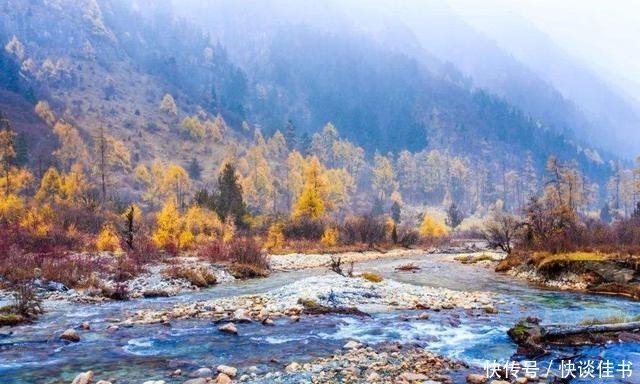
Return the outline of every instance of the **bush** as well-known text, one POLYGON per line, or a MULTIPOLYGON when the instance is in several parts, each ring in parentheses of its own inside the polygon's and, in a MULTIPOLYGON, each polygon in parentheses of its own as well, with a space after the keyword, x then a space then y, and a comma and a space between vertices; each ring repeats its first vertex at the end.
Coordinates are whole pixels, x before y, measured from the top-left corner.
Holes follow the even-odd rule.
POLYGON ((267 255, 262 250, 260 244, 251 237, 235 238, 229 245, 229 250, 230 258, 233 263, 253 266, 268 271, 269 269, 269 260, 267 255))
POLYGON ((327 247, 335 246, 337 243, 339 235, 338 229, 336 228, 327 228, 324 232, 321 239, 321 244, 327 247))
POLYGON ((290 220, 284 225, 283 232, 284 236, 288 239, 293 239, 297 240, 301 239, 312 240, 320 240, 324 232, 325 226, 322 220, 305 217, 299 217, 301 218, 290 220))
POLYGON ((267 236, 267 240, 264 246, 270 251, 276 251, 280 249, 284 246, 285 238, 283 232, 283 224, 279 223, 273 223, 269 228, 267 236))
POLYGON ((120 245, 120 240, 114 227, 112 224, 105 224, 99 234, 96 240, 95 244, 98 251, 104 251, 117 252, 121 250, 120 245))
POLYGON ((194 286, 204 288, 217 283, 216 276, 205 267, 201 266, 194 267, 180 266, 174 266, 167 269, 165 273, 168 277, 178 279, 184 279, 194 286))
POLYGON ((408 248, 418 243, 420 238, 418 231, 408 227, 402 227, 398 232, 398 243, 403 247, 408 248))
POLYGON ((384 242, 386 238, 386 225, 382 218, 375 217, 371 215, 365 215, 367 216, 355 217, 350 217, 346 219, 341 227, 341 231, 342 241, 346 244, 353 244, 357 242, 361 242, 370 245, 370 246, 376 243, 384 242))
POLYGON ((425 214, 422 222, 419 229, 419 234, 424 237, 437 238, 445 237, 448 233, 447 227, 444 224, 437 221, 431 216, 427 214, 425 214))

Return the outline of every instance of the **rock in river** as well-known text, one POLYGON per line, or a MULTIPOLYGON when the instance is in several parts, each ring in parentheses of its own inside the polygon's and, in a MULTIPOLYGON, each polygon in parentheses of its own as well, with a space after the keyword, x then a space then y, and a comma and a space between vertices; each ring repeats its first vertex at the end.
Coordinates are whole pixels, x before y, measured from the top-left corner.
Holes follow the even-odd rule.
POLYGON ((80 337, 76 331, 72 329, 67 329, 61 334, 60 339, 72 342, 78 342, 80 341, 80 337))
POLYGON ((468 383, 473 384, 483 384, 487 382, 487 378, 485 375, 479 374, 469 374, 466 379, 468 383))
POLYGON ((352 340, 348 342, 342 347, 345 349, 350 349, 348 350, 357 349, 361 346, 361 344, 355 341, 352 340))
POLYGON ((237 328, 236 327, 233 323, 228 323, 218 327, 218 329, 219 331, 230 334, 237 334, 238 332, 237 328))
POLYGON ((209 368, 204 367, 198 369, 191 374, 192 377, 203 378, 208 378, 213 376, 213 371, 209 368))

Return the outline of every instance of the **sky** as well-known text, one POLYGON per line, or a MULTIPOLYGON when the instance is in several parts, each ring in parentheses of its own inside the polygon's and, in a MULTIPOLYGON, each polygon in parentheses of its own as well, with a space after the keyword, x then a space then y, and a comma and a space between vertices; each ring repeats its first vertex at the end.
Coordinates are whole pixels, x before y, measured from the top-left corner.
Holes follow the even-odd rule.
POLYGON ((636 98, 640 97, 640 0, 465 0, 449 0, 450 6, 459 14, 474 24, 474 20, 481 24, 504 17, 505 13, 511 12, 529 19, 538 29, 550 36, 555 43, 567 52, 584 62, 620 87, 633 94, 636 98))

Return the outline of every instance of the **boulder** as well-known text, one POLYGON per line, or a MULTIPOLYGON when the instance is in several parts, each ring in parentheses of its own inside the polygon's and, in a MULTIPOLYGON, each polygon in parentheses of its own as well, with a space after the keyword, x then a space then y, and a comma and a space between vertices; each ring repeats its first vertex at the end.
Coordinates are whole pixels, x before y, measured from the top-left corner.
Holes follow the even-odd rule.
POLYGON ((224 333, 233 334, 238 334, 238 331, 236 327, 233 323, 228 323, 218 327, 218 330, 224 333))
POLYGON ((229 366, 225 365, 218 365, 216 369, 218 373, 221 373, 226 375, 230 377, 235 377, 237 373, 237 369, 234 367, 229 366))
POLYGON ((190 375, 191 377, 202 378, 206 378, 213 377, 213 372, 210 368, 204 367, 200 368, 195 371, 190 375))
POLYGON ((95 374, 91 371, 86 371, 88 372, 81 373, 75 377, 71 384, 91 384, 93 380, 95 374))
POLYGON ((243 323, 248 323, 252 322, 252 318, 250 312, 244 309, 238 309, 233 313, 232 317, 232 321, 234 322, 243 323))
POLYGON ((82 328, 80 329, 86 330, 90 330, 91 328, 90 323, 86 322, 82 322, 84 323, 81 323, 80 327, 82 328))
POLYGON ((60 339, 63 340, 73 342, 78 342, 80 341, 80 337, 76 331, 72 329, 67 329, 60 335, 60 339))
POLYGON ((348 342, 342 347, 345 349, 354 350, 352 349, 357 349, 361 347, 361 344, 355 341, 352 340, 348 342))
POLYGON ((497 314, 498 312, 498 310, 494 307, 490 305, 488 305, 483 308, 485 312, 485 313, 490 314, 497 314))
POLYGON ((293 362, 291 363, 285 367, 285 372, 289 373, 298 371, 302 368, 301 365, 296 362, 293 362))
POLYGON ((217 377, 215 383, 218 384, 229 384, 232 382, 231 378, 227 375, 223 373, 220 373, 217 377))

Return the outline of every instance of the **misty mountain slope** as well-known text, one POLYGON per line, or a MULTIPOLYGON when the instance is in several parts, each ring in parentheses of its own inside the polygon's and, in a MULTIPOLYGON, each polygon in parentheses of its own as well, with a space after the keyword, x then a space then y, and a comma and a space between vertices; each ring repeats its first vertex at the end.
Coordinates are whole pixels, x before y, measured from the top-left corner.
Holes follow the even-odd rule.
POLYGON ((584 127, 584 136, 592 140, 597 140, 629 156, 635 156, 640 149, 640 142, 627 139, 640 127, 640 103, 617 88, 605 79, 600 77, 586 65, 573 57, 562 49, 530 22, 513 14, 498 18, 499 22, 490 23, 477 21, 479 27, 502 47, 512 53, 517 58, 554 86, 567 98, 573 100, 593 123, 584 127), (603 127, 608 130, 608 135, 601 135, 603 127))
MULTIPOLYGON (((430 71, 425 62, 387 48, 370 37, 351 28, 342 28, 343 19, 326 23, 327 28, 316 29, 288 23, 268 24, 263 30, 243 19, 231 17, 236 29, 234 37, 249 31, 245 38, 236 41, 228 56, 226 46, 214 42, 197 27, 175 16, 165 3, 148 2, 142 5, 120 0, 85 1, 81 3, 63 0, 35 5, 28 1, 16 1, 1 17, 4 36, 15 36, 22 46, 24 55, 11 54, 22 74, 36 90, 37 98, 49 100, 58 116, 76 125, 89 143, 100 125, 131 149, 135 161, 147 162, 157 157, 185 164, 195 156, 209 174, 224 157, 242 152, 243 142, 196 142, 185 135, 180 125, 183 118, 197 113, 209 119, 220 113, 241 138, 243 120, 271 134, 291 119, 301 132, 315 133, 327 122, 333 122, 343 136, 364 147, 368 153, 436 148, 492 161, 522 162, 527 152, 531 152, 540 168, 551 153, 567 160, 574 159, 595 178, 602 179, 607 169, 546 123, 533 118, 516 106, 485 91, 470 88, 454 66, 448 71, 430 71), (159 105, 165 93, 173 95, 177 105, 177 115, 161 111, 159 105), (245 57, 238 66, 232 61, 240 52, 245 57)), ((224 31, 224 25, 216 25, 219 31, 224 31)))

